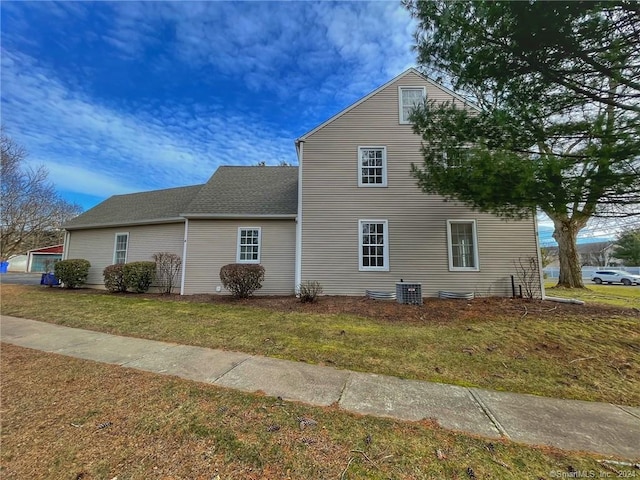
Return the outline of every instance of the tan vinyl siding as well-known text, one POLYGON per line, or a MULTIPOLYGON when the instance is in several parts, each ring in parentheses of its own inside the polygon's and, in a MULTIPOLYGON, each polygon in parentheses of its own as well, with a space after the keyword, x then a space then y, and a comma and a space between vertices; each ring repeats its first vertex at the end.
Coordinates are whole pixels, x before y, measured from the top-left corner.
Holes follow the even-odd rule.
POLYGON ((445 101, 453 97, 410 72, 370 98, 309 136, 305 141, 302 165, 302 198, 303 206, 301 279, 320 281, 326 294, 364 295, 365 289, 394 290, 396 281, 422 282, 425 296, 436 295, 438 290, 473 291, 482 295, 507 295, 511 292, 510 275, 515 273, 514 262, 521 257, 537 257, 534 220, 508 222, 491 215, 478 213, 454 202, 444 202, 440 197, 421 193, 410 173, 411 163, 421 165, 420 138, 413 133, 411 125, 399 124, 398 86, 426 86, 427 98, 445 101), (476 272, 449 272, 446 221, 455 219, 476 220, 480 271, 476 272), (359 232, 358 223, 360 219, 387 220, 389 233, 389 271, 358 271, 359 232), (386 146, 388 187, 358 187, 358 146, 386 146))
MULTIPOLYGON (((102 286, 104 282, 102 272, 105 267, 113 264, 116 233, 128 233, 127 263, 135 261, 152 261, 152 254, 160 252, 168 252, 178 254, 182 259, 184 231, 184 223, 109 228, 85 230, 74 230, 69 232, 69 244, 66 258, 83 258, 89 261, 91 265, 87 282, 87 286, 102 286)), ((179 282, 181 272, 177 277, 179 282)))
MULTIPOLYGON (((259 295, 288 295, 294 293, 295 229, 295 223, 292 219, 288 221, 272 220, 190 220, 189 222, 185 290, 184 294, 216 293, 216 286, 222 287, 219 276, 220 268, 228 263, 236 263, 238 227, 261 227, 261 263, 265 268, 265 280, 262 288, 254 294, 259 295)), ((227 294, 223 287, 221 294, 227 294)))

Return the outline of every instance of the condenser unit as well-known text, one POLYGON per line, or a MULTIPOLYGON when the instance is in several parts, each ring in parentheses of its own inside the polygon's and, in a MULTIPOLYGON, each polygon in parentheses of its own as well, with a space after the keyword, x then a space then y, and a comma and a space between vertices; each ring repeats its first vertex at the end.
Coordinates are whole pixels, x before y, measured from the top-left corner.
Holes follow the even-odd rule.
POLYGON ((422 305, 423 302, 422 297, 422 285, 419 283, 397 282, 396 285, 396 298, 398 303, 405 304, 422 305))

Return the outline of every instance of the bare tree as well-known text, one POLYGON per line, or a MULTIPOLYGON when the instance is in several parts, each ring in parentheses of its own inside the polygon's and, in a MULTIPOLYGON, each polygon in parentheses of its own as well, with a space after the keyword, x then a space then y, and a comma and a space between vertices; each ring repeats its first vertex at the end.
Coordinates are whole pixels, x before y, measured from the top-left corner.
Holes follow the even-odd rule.
POLYGON ((0 187, 1 194, 0 217, 0 258, 5 259, 12 255, 25 252, 29 249, 61 241, 63 234, 61 227, 64 222, 80 213, 82 208, 78 205, 67 202, 58 195, 53 184, 48 179, 48 172, 45 167, 31 168, 24 166, 24 161, 27 155, 26 150, 15 142, 2 131, 0 131, 1 165, 1 175, 2 181, 0 187))
POLYGON ((170 294, 177 282, 178 274, 180 270, 182 263, 180 256, 169 252, 154 253, 153 258, 156 264, 156 280, 160 289, 161 293, 170 294))

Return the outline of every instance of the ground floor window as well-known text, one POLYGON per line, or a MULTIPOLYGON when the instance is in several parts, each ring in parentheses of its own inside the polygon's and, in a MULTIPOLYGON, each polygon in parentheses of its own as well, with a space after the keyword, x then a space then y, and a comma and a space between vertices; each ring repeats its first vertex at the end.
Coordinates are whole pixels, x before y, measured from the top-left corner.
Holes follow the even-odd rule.
POLYGON ((388 234, 388 225, 387 220, 359 220, 359 236, 360 240, 359 251, 359 270, 364 271, 372 270, 375 271, 389 271, 388 234))
POLYGON ((114 258, 113 264, 125 264, 127 260, 128 240, 129 233, 117 233, 115 237, 114 258))
POLYGON ((261 232, 260 227, 252 227, 248 228, 244 227, 239 227, 238 232, 237 261, 239 263, 260 263, 261 232))
POLYGON ((447 220, 447 227, 448 246, 449 266, 449 270, 454 271, 479 271, 477 244, 476 220, 447 220))

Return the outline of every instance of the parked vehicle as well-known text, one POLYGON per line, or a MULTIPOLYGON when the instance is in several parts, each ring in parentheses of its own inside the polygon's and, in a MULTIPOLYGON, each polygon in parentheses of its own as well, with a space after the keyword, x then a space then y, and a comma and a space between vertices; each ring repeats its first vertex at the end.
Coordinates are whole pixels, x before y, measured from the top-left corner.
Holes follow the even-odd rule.
POLYGON ((640 275, 636 275, 620 270, 597 270, 590 279, 597 284, 601 284, 606 283, 610 284, 615 283, 621 283, 627 286, 635 284, 640 286, 640 275))

